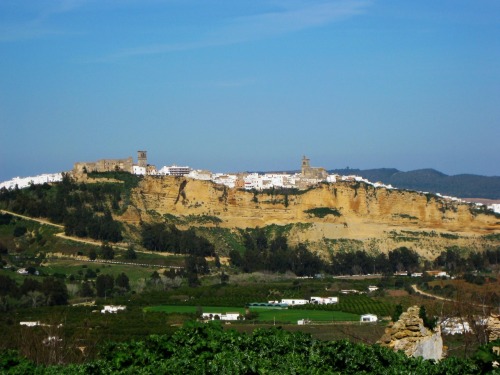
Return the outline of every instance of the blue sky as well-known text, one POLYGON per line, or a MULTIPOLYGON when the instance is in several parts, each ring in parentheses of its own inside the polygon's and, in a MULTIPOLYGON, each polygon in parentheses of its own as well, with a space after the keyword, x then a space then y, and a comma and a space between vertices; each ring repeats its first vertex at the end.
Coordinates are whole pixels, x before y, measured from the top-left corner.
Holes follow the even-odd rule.
POLYGON ((147 149, 149 161, 158 166, 177 164, 215 171, 282 170, 299 168, 301 156, 308 155, 312 165, 328 168, 369 168, 394 167, 403 170, 434 168, 448 174, 469 173, 500 176, 500 2, 496 0, 343 0, 247 0, 235 1, 213 0, 0 0, 0 181, 19 176, 70 170, 74 162, 135 156, 137 150, 147 149))

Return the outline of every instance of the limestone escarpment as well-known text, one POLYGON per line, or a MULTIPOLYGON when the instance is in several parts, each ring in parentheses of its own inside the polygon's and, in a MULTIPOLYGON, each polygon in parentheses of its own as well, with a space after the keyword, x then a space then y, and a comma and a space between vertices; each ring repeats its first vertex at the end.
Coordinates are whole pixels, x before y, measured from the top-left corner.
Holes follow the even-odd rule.
POLYGON ((341 182, 334 184, 322 183, 306 191, 282 193, 264 192, 257 193, 230 188, 210 182, 170 176, 162 177, 146 177, 132 193, 130 207, 120 219, 132 224, 137 224, 141 221, 163 220, 166 216, 218 218, 216 222, 204 224, 230 228, 262 227, 273 224, 281 225, 306 223, 307 227, 294 231, 291 241, 315 244, 318 249, 332 250, 337 239, 348 239, 362 243, 365 249, 375 246, 382 251, 387 251, 396 247, 409 245, 417 251, 438 252, 447 246, 461 246, 479 250, 482 246, 482 235, 500 233, 500 219, 494 215, 476 212, 471 205, 447 200, 434 196, 415 192, 374 187, 360 182, 341 182))
POLYGON ((402 350, 407 356, 422 357, 426 359, 440 360, 443 356, 443 342, 440 331, 439 324, 433 332, 424 326, 423 321, 419 316, 419 306, 412 306, 407 311, 402 313, 398 321, 386 328, 385 333, 379 341, 382 346, 386 346, 396 351, 402 350))

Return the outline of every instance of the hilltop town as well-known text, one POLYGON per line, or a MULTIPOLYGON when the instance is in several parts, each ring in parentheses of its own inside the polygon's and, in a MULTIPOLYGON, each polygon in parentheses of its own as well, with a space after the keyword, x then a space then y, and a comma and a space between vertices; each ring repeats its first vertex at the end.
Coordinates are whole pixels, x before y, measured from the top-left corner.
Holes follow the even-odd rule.
POLYGON ((274 187, 277 188, 294 188, 303 189, 316 184, 322 181, 335 182, 339 175, 329 175, 324 168, 311 167, 309 159, 303 155, 300 173, 289 174, 287 173, 216 173, 206 170, 194 169, 188 166, 178 166, 176 165, 164 166, 158 170, 155 165, 148 164, 147 159, 147 151, 138 151, 137 163, 134 163, 132 157, 124 159, 102 159, 95 162, 79 162, 75 163, 72 173, 76 175, 93 172, 125 171, 136 175, 163 176, 161 175, 183 176, 198 180, 205 180, 224 185, 230 188, 241 188, 249 190, 255 189, 260 190, 274 187))
MULTIPOLYGON (((305 156, 302 157, 300 172, 292 173, 278 172, 268 173, 246 172, 233 173, 213 172, 208 170, 196 169, 189 166, 166 165, 158 169, 155 165, 149 164, 147 158, 147 151, 141 149, 137 154, 137 163, 130 157, 119 159, 102 159, 91 162, 76 162, 70 173, 77 179, 88 173, 95 172, 105 172, 120 171, 142 176, 171 176, 184 177, 196 180, 209 181, 232 188, 260 191, 273 188, 282 189, 296 189, 303 190, 322 182, 335 183, 339 181, 352 181, 363 182, 370 185, 387 189, 394 189, 394 187, 380 182, 373 182, 356 175, 349 175, 329 174, 324 167, 311 167, 310 159, 305 156)), ((62 173, 53 173, 51 174, 43 174, 31 177, 16 177, 8 181, 0 183, 0 189, 25 188, 32 184, 40 184, 58 182, 62 180, 62 173)), ((493 203, 486 206, 495 212, 500 213, 500 204, 493 203)), ((436 196, 453 201, 462 202, 462 200, 455 197, 438 194, 436 196)))

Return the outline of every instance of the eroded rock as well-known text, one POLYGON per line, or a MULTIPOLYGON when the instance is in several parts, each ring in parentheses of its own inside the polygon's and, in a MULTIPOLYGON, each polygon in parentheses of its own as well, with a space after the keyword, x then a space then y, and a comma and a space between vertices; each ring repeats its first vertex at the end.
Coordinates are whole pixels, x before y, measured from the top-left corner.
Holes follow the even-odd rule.
POLYGON ((387 328, 386 327, 385 333, 379 341, 382 346, 388 347, 396 351, 403 350, 407 356, 422 357, 426 359, 440 360, 443 356, 443 341, 441 335, 440 327, 438 325, 435 330, 431 330, 425 327, 422 320, 419 316, 419 306, 412 306, 407 311, 402 313, 399 320, 387 328))

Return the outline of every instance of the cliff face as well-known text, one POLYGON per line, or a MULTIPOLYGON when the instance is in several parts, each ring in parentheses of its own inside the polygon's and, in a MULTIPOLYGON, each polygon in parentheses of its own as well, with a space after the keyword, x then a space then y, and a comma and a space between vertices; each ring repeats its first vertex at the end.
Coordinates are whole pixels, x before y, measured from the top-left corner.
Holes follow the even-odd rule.
POLYGON ((137 224, 141 221, 159 220, 166 216, 209 218, 217 217, 218 226, 228 228, 262 227, 273 224, 281 225, 303 223, 309 224, 293 230, 289 239, 293 242, 304 242, 315 243, 318 249, 327 247, 339 239, 348 239, 361 242, 366 249, 368 243, 375 244, 382 251, 409 244, 416 250, 432 252, 431 245, 440 248, 448 245, 480 247, 481 236, 500 232, 500 219, 494 215, 477 212, 469 204, 447 201, 433 196, 415 192, 378 188, 358 182, 342 182, 334 184, 321 184, 304 192, 291 193, 287 195, 258 193, 232 189, 206 181, 167 176, 163 177, 146 177, 132 193, 130 207, 120 219, 131 224, 137 224))

